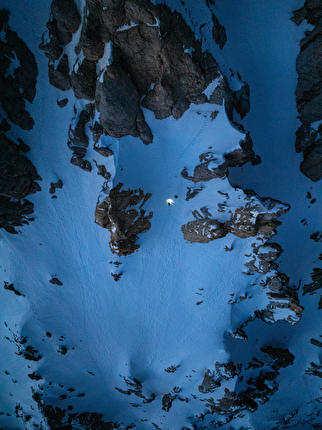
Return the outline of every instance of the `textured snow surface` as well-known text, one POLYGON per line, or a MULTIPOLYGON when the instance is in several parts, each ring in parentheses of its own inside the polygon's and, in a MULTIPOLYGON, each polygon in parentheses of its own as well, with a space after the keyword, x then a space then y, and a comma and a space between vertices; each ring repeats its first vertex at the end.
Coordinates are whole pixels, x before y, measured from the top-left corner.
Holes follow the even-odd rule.
MULTIPOLYGON (((265 345, 288 349, 295 357, 294 365, 279 370, 278 391, 254 413, 245 411, 223 428, 308 430, 309 414, 314 413, 314 423, 322 424, 321 403, 316 400, 321 394, 321 378, 304 374, 311 362, 320 363, 321 349, 309 342, 311 338, 319 339, 322 334, 321 316, 317 310, 318 294, 303 296, 299 289, 300 304, 305 308, 300 323, 292 325, 282 320, 289 315, 287 308, 275 310, 275 325, 256 320, 246 326, 247 341, 232 339, 227 333, 238 328, 257 309, 264 309, 269 300, 260 285, 261 275, 248 276, 243 274, 255 238, 241 239, 230 234, 207 244, 185 242, 180 227, 193 219, 191 212, 206 206, 222 223, 230 218, 228 211, 244 205, 245 194, 237 185, 291 205, 291 210, 281 218, 282 223, 274 240, 285 250, 278 261, 279 269, 291 278, 290 286, 311 283, 311 275, 322 246, 308 237, 320 228, 321 202, 321 184, 312 182, 299 172, 300 156, 294 152, 294 137, 298 124, 294 93, 296 83, 295 60, 306 25, 298 28, 289 20, 294 9, 301 6, 300 1, 218 0, 212 9, 226 29, 228 42, 221 52, 211 38, 211 14, 202 1, 166 1, 169 6, 180 11, 229 77, 229 68, 238 71, 251 88, 251 110, 244 120, 236 119, 251 133, 256 153, 262 157, 262 165, 231 169, 230 177, 203 182, 203 189, 192 199, 186 200, 187 187, 199 187, 181 177, 180 172, 186 167, 190 175, 199 161, 199 155, 211 151, 222 163, 224 155, 238 148, 245 135, 228 121, 223 105, 192 105, 178 121, 171 117, 158 122, 151 111, 145 110, 144 114, 154 136, 153 144, 145 145, 138 139, 102 137, 100 144, 111 148, 115 155, 106 159, 89 147, 85 158, 104 165, 111 174, 110 188, 122 182, 126 189, 140 189, 153 195, 145 205, 146 212, 153 211, 150 230, 139 237, 140 250, 130 256, 118 258, 109 249, 109 232, 94 223, 94 212, 104 180, 93 170, 90 174, 70 164, 71 153, 65 144, 76 101, 71 91, 63 94, 48 84, 46 58, 38 48, 50 11, 50 0, 3 0, 2 4, 11 11, 9 24, 34 52, 39 70, 36 99, 28 108, 36 124, 30 132, 23 132, 13 125, 11 137, 23 139, 32 149, 28 155, 42 178, 42 192, 28 197, 35 205, 35 220, 14 236, 1 231, 0 348, 1 375, 0 428, 33 429, 41 421, 31 388, 37 391, 41 386, 45 402, 65 409, 71 404, 76 412, 97 412, 125 427, 133 423, 137 429, 154 429, 153 423, 163 429, 193 428, 194 419, 207 411, 205 399, 223 397, 225 388, 240 391, 243 383, 234 378, 222 384, 215 393, 202 394, 198 390, 207 369, 214 369, 215 362, 226 363, 231 360, 246 366, 265 345), (16 354, 18 337, 25 337, 42 358, 37 361, 29 361, 16 354), (154 393, 157 399, 148 404, 134 394, 126 395, 115 389, 128 390, 125 379, 142 382, 142 394, 147 399, 154 393), (169 412, 162 410, 161 398, 180 386, 180 396, 190 402, 175 400, 169 412), (26 423, 13 412, 18 403, 32 418, 26 423), (56 191, 57 199, 51 199, 50 182, 63 181, 63 188, 56 191), (23 296, 17 296, 2 287, 4 281, 12 283, 23 296), (247 294, 249 298, 232 306, 229 299, 247 294), (70 101, 64 109, 58 107, 56 101, 66 96, 70 101), (308 191, 318 200, 312 206, 306 196, 308 191), (43 378, 37 381, 27 376, 34 371, 43 378), (226 204, 225 212, 218 212, 218 204, 226 204), (63 284, 58 285, 48 282, 55 277, 63 284), (171 366, 178 367, 174 373, 164 371, 171 366), (219 112, 215 120, 210 117, 215 108, 219 112), (123 274, 116 283, 111 274, 123 274), (58 398, 67 393, 67 399, 58 398)), ((98 66, 101 71, 110 60, 110 46, 106 43, 104 56, 98 66)), ((214 413, 198 424, 202 429, 221 418, 214 413)), ((76 46, 80 33, 76 32, 72 42, 76 46)), ((211 94, 212 83, 204 94, 211 94)))

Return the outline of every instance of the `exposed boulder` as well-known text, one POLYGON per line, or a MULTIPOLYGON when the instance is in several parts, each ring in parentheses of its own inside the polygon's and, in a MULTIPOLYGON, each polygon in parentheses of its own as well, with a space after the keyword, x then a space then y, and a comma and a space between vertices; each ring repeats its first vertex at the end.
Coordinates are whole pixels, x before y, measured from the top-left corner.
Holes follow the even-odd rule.
POLYGON ((181 230, 184 236, 184 239, 192 243, 207 243, 216 239, 222 238, 228 234, 228 231, 224 224, 217 220, 211 219, 200 219, 188 222, 187 224, 182 225, 181 230))
POLYGON ((247 208, 242 207, 236 209, 232 219, 226 223, 229 228, 231 233, 240 238, 254 237, 258 235, 263 235, 263 237, 267 239, 271 237, 275 230, 281 223, 280 221, 276 220, 274 216, 272 217, 266 213, 262 213, 256 214, 256 208, 249 207, 247 208))
POLYGON ((210 103, 215 104, 222 105, 225 100, 225 109, 228 117, 231 122, 234 122, 233 115, 234 108, 242 118, 249 112, 250 108, 250 89, 248 84, 244 82, 241 88, 236 91, 232 91, 227 80, 226 76, 220 76, 218 84, 211 94, 208 99, 210 103))
POLYGON ((75 128, 72 127, 73 124, 70 125, 68 134, 71 147, 80 147, 87 148, 89 144, 89 139, 85 132, 85 125, 90 121, 91 117, 90 109, 90 105, 88 105, 88 109, 84 109, 79 113, 78 119, 76 123, 75 128))
POLYGON ((63 186, 63 182, 60 178, 57 182, 51 182, 49 192, 51 194, 55 194, 57 188, 61 189, 63 186))
MULTIPOLYGON (((59 42, 58 38, 51 33, 50 34, 48 30, 42 35, 42 40, 40 44, 39 43, 39 48, 43 50, 45 54, 49 61, 53 63, 54 62, 59 59, 63 52, 63 48, 59 42)), ((52 28, 53 27, 51 23, 50 22, 46 24, 48 28, 52 28)))
POLYGON ((30 130, 33 126, 34 122, 30 115, 26 109, 26 101, 32 102, 36 93, 36 82, 38 73, 37 64, 34 56, 22 39, 8 26, 9 12, 3 9, 0 13, 0 32, 3 31, 6 36, 0 40, 1 61, 0 64, 0 101, 3 108, 6 112, 10 121, 16 124, 25 130, 30 130))
POLYGON ((311 124, 302 124, 296 132, 296 142, 295 144, 296 152, 303 152, 311 147, 311 149, 314 145, 318 136, 318 131, 314 129, 309 125, 311 124))
POLYGON ((152 195, 149 193, 145 194, 141 189, 137 190, 121 190, 123 184, 119 183, 116 187, 110 190, 108 197, 101 203, 96 206, 95 217, 95 222, 102 227, 107 229, 111 232, 110 243, 111 251, 119 256, 123 256, 130 255, 140 247, 136 242, 139 234, 147 232, 151 226, 150 220, 154 214, 151 212, 145 216, 145 210, 141 208, 152 195))
MULTIPOLYGON (((4 132, 5 133, 11 129, 11 127, 7 120, 4 118, 3 118, 0 124, 0 132, 4 132)), ((1 120, 1 116, 0 114, 0 118, 1 120)))
POLYGON ((68 98, 65 98, 61 100, 57 100, 57 105, 62 108, 66 106, 68 102, 68 98))

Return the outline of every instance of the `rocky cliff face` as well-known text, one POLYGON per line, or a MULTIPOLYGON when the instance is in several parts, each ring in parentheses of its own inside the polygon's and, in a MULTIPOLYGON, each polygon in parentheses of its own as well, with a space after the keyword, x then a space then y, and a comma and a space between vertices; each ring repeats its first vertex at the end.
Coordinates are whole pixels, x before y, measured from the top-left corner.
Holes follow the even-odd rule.
POLYGON ((30 149, 21 141, 18 146, 3 133, 0 133, 0 227, 11 233, 16 233, 15 227, 21 226, 28 223, 31 219, 26 216, 33 213, 33 204, 24 198, 28 195, 40 191, 40 187, 37 181, 41 180, 37 173, 36 169, 31 162, 25 156, 21 154, 21 151, 25 152, 30 149))
MULTIPOLYGON (((17 125, 24 130, 30 130, 33 126, 34 122, 26 108, 26 101, 32 103, 36 93, 36 82, 38 71, 34 55, 25 44, 9 26, 9 11, 0 9, 0 32, 2 36, 0 40, 1 59, 0 74, 0 103, 6 114, 9 121, 17 125)), ((0 143, 0 228, 4 228, 8 233, 17 233, 16 227, 26 224, 34 218, 27 217, 33 213, 34 204, 24 198, 29 195, 41 190, 37 181, 41 179, 32 163, 22 154, 27 152, 31 149, 19 138, 17 144, 5 134, 10 131, 11 125, 4 117, 1 122, 0 143)))
POLYGON ((10 121, 16 124, 24 130, 30 130, 33 126, 34 122, 30 115, 26 109, 26 101, 31 103, 35 97, 36 91, 36 82, 38 71, 36 62, 33 54, 26 45, 23 40, 18 37, 17 33, 11 30, 8 24, 9 18, 9 12, 5 10, 0 10, 0 31, 5 35, 0 41, 1 58, 0 77, 0 102, 3 108, 6 112, 10 121))
MULTIPOLYGON (((132 0, 86 2, 84 17, 81 19, 74 3, 70 0, 66 5, 59 1, 52 1, 52 16, 47 25, 47 30, 40 45, 49 60, 49 77, 51 84, 63 91, 72 88, 77 98, 95 102, 92 120, 92 130, 100 129, 101 134, 116 137, 130 135, 140 138, 146 145, 153 141, 152 133, 144 117, 142 107, 152 110, 158 120, 171 116, 177 119, 181 117, 191 104, 212 103, 222 104, 225 99, 227 113, 231 119, 234 108, 243 116, 249 111, 249 89, 247 85, 241 90, 234 92, 230 89, 226 79, 221 73, 215 60, 208 52, 203 52, 201 42, 195 39, 194 33, 179 14, 170 10, 167 6, 132 0), (220 77, 220 83, 209 100, 204 91, 212 81, 220 77), (73 53, 69 48, 72 37, 77 31, 81 33, 73 53), (99 114, 99 122, 94 119, 96 110, 99 114)), ((231 160, 230 165, 240 165, 255 158, 250 137, 246 144, 231 160)), ((215 21, 214 28, 223 34, 215 21)), ((77 153, 78 159, 85 156, 77 153)))
POLYGON ((296 62, 296 67, 298 75, 298 81, 295 94, 296 96, 297 108, 300 115, 301 126, 296 133, 296 152, 303 152, 304 159, 300 166, 302 173, 315 182, 319 181, 322 177, 322 126, 321 124, 322 118, 322 26, 321 22, 322 16, 322 7, 321 2, 314 0, 306 0, 303 7, 295 11, 292 20, 298 25, 304 20, 313 25, 315 29, 306 32, 306 37, 301 41, 300 45, 301 49, 296 62))

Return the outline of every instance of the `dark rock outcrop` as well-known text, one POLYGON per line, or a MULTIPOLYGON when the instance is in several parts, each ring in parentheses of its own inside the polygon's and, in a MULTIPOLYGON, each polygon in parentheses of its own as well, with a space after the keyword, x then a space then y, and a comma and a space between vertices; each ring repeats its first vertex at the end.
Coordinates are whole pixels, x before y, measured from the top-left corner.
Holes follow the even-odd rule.
POLYGON ((75 115, 69 128, 68 135, 69 139, 68 146, 73 152, 71 163, 81 168, 86 171, 91 171, 92 169, 91 163, 87 160, 83 160, 86 154, 86 150, 89 144, 89 140, 88 136, 85 131, 85 127, 88 122, 92 119, 93 111, 93 105, 89 103, 85 107, 79 114, 75 107, 75 115))
MULTIPOLYGON (((218 399, 211 397, 206 399, 206 405, 209 409, 210 413, 215 413, 218 415, 222 415, 227 417, 226 423, 230 422, 231 420, 243 411, 255 412, 260 404, 266 403, 269 399, 278 389, 278 385, 275 380, 278 375, 280 369, 292 365, 295 358, 287 349, 277 348, 269 345, 260 349, 268 358, 264 359, 266 362, 266 370, 258 370, 265 364, 259 360, 253 357, 256 365, 244 368, 239 364, 236 365, 232 362, 220 364, 216 362, 216 372, 207 371, 205 375, 205 381, 209 376, 221 378, 221 386, 225 383, 224 379, 228 380, 240 374, 246 380, 243 384, 243 390, 236 392, 224 387, 224 396, 218 399), (250 370, 251 373, 246 373, 250 370)), ((216 384, 220 383, 220 379, 216 384)), ((208 390, 206 392, 212 392, 208 390)))
POLYGON ((73 0, 53 0, 51 4, 51 20, 47 26, 50 28, 50 32, 59 40, 60 45, 64 46, 68 44, 72 39, 72 35, 76 32, 79 27, 81 23, 81 18, 76 6, 73 0))
POLYGON ((40 186, 36 181, 41 179, 38 175, 36 169, 29 159, 27 159, 24 155, 20 154, 19 147, 14 142, 7 138, 5 134, 0 133, 0 193, 1 196, 11 198, 18 200, 22 199, 28 195, 40 190, 40 186))
POLYGON ((183 232, 184 239, 192 243, 198 242, 199 243, 207 243, 213 240, 221 238, 227 235, 228 231, 224 224, 217 220, 207 219, 200 219, 188 222, 181 227, 182 234, 183 232))
POLYGON ((69 73, 69 68, 68 57, 65 53, 60 59, 56 68, 55 67, 53 62, 49 62, 48 69, 48 73, 50 84, 55 87, 63 91, 68 91, 71 87, 71 79, 69 73))
POLYGON ((198 388, 199 392, 204 393, 204 394, 214 392, 216 388, 217 388, 222 385, 221 384, 220 380, 216 374, 216 372, 214 372, 208 369, 205 374, 203 380, 201 384, 198 388))
POLYGON ((241 117, 242 119, 250 110, 250 90, 249 86, 246 82, 239 90, 234 92, 234 107, 241 117))
POLYGON ((33 218, 28 217, 34 212, 34 204, 26 199, 15 201, 11 201, 11 198, 0 196, 0 228, 4 228, 8 233, 14 234, 18 233, 16 228, 24 225, 25 224, 29 224, 29 221, 33 221, 33 218))
POLYGON ((213 27, 212 31, 212 35, 215 42, 219 45, 220 49, 222 49, 223 48, 227 41, 227 37, 225 28, 219 22, 217 18, 213 13, 212 15, 213 27))
POLYGON ((264 288, 268 287, 269 291, 265 293, 269 297, 269 302, 265 309, 259 310, 255 312, 257 318, 259 318, 270 325, 281 318, 276 318, 276 312, 282 312, 283 314, 282 319, 286 320, 288 323, 293 324, 297 323, 301 318, 304 308, 300 305, 297 288, 289 286, 289 277, 283 273, 276 271, 274 276, 268 277, 265 282, 260 283, 264 288))
POLYGON ((36 83, 38 72, 36 61, 34 56, 22 39, 18 37, 17 33, 11 30, 8 24, 9 18, 9 12, 5 10, 0 10, 0 32, 3 31, 6 37, 0 40, 0 101, 3 108, 6 112, 10 121, 16 124, 25 130, 30 130, 33 126, 34 122, 30 115, 26 109, 26 101, 32 102, 36 93, 36 83))
POLYGON ((96 70, 96 63, 85 58, 78 66, 78 67, 73 70, 71 74, 71 85, 75 95, 79 99, 84 99, 92 101, 95 99, 95 88, 97 79, 96 70))
POLYGON ((20 153, 21 149, 28 150, 28 147, 21 140, 18 146, 1 132, 0 135, 0 227, 11 233, 16 233, 15 227, 21 226, 27 223, 33 219, 26 216, 33 214, 33 204, 24 198, 28 195, 40 190, 40 186, 36 181, 42 180, 37 173, 36 169, 29 159, 20 153))
POLYGON ((290 209, 290 205, 284 204, 277 200, 269 198, 261 198, 252 190, 244 190, 248 203, 243 207, 237 208, 230 221, 227 222, 231 233, 240 238, 253 237, 257 235, 263 235, 264 239, 269 239, 275 232, 276 227, 280 226, 280 222, 276 219, 285 213, 290 209))
POLYGON ((225 161, 219 164, 216 155, 211 151, 204 153, 199 156, 199 160, 201 163, 194 168, 193 175, 189 175, 187 170, 185 167, 181 172, 181 176, 185 179, 189 180, 195 183, 200 182, 206 182, 213 179, 219 178, 223 178, 229 174, 229 167, 241 166, 250 161, 253 165, 261 162, 260 157, 255 155, 255 153, 252 148, 253 147, 253 143, 248 131, 245 137, 240 143, 240 147, 229 153, 224 155, 225 161))
POLYGON ((144 118, 141 106, 152 110, 157 118, 161 119, 171 115, 179 119, 192 103, 205 103, 207 99, 203 92, 210 82, 220 75, 217 63, 208 52, 202 52, 201 42, 196 40, 192 31, 179 13, 173 12, 165 5, 154 5, 148 1, 144 2, 137 0, 104 1, 103 9, 97 2, 86 1, 86 19, 84 18, 79 42, 75 50, 80 58, 72 71, 68 70, 68 62, 62 53, 64 46, 70 42, 72 35, 80 26, 80 18, 73 0, 69 0, 64 7, 62 0, 52 2, 52 19, 47 23, 48 35, 44 36, 40 46, 45 52, 50 61, 49 66, 50 83, 63 90, 67 90, 71 86, 77 98, 96 99, 97 107, 101 115, 101 123, 105 133, 115 137, 119 137, 130 134, 141 138, 144 143, 151 143, 153 136, 144 118), (105 66, 104 74, 98 81, 96 73, 97 63, 104 54, 105 44, 110 41, 113 43, 113 64, 105 66), (120 115, 111 116, 113 110, 120 115), (56 67, 53 63, 60 58, 56 67), (190 48, 186 53, 184 47, 190 48))
MULTIPOLYGON (((276 232, 275 230, 281 223, 276 219, 290 209, 289 205, 282 204, 280 201, 268 198, 261 198, 252 190, 245 190, 246 195, 244 199, 248 202, 243 207, 236 208, 234 214, 232 214, 230 220, 223 222, 213 218, 212 214, 208 213, 201 209, 203 213, 204 217, 200 215, 195 221, 191 221, 181 227, 185 239, 191 242, 207 243, 212 240, 218 239, 223 237, 230 233, 240 238, 245 238, 254 237, 260 234, 264 239, 268 239, 276 232)), ((256 249, 256 256, 254 256, 254 262, 258 257, 262 262, 259 264, 266 267, 264 263, 268 257, 273 257, 270 252, 266 256, 260 252, 261 248, 256 249)), ((261 247, 268 247, 273 244, 265 244, 261 247)))
MULTIPOLYGON (((205 182, 217 178, 224 178, 228 172, 228 168, 227 163, 223 163, 214 167, 210 167, 216 162, 217 158, 210 158, 209 160, 202 163, 198 165, 194 168, 193 176, 189 176, 185 167, 182 171, 181 176, 185 179, 187 179, 195 183, 200 182, 200 181, 205 182)), ((202 154, 201 157, 206 154, 202 154)))
POLYGON ((322 52, 321 48, 322 44, 322 3, 316 0, 306 0, 303 7, 295 11, 292 20, 298 25, 304 20, 313 25, 315 29, 306 32, 306 37, 300 41, 300 50, 296 62, 296 67, 298 75, 298 81, 295 93, 296 97, 297 107, 302 125, 296 133, 296 152, 303 152, 304 158, 300 166, 302 173, 315 182, 319 181, 322 177, 322 130, 320 125, 318 132, 318 136, 311 123, 322 120, 322 52))
POLYGON ((145 210, 141 208, 151 196, 150 192, 146 194, 141 190, 121 190, 123 184, 119 183, 116 187, 110 190, 108 197, 101 203, 96 206, 95 217, 95 222, 102 227, 107 229, 111 232, 110 243, 111 251, 119 256, 124 256, 129 255, 136 251, 140 246, 136 242, 139 234, 147 232, 151 226, 150 219, 154 216, 152 212, 145 216, 145 210), (133 208, 138 205, 137 209, 133 208))
POLYGON ((240 143, 240 148, 234 150, 225 155, 225 161, 228 167, 236 167, 236 166, 240 167, 246 163, 250 161, 253 166, 262 162, 260 158, 257 154, 256 156, 253 148, 253 143, 249 132, 246 132, 246 136, 240 143))
MULTIPOLYGON (((140 97, 136 87, 133 83, 129 75, 117 63, 107 67, 103 77, 102 82, 98 82, 96 89, 96 103, 97 109, 100 113, 100 122, 107 134, 118 138, 129 134, 136 137, 140 135, 137 125, 137 121, 140 111, 140 97)), ((142 111, 140 116, 143 116, 142 111)))
POLYGON ((312 283, 304 285, 303 290, 303 295, 308 294, 308 293, 311 294, 315 293, 316 291, 322 288, 322 269, 318 268, 314 268, 313 271, 312 275, 311 273, 312 283))
POLYGON ((265 274, 273 268, 273 264, 276 259, 280 256, 283 251, 282 247, 277 243, 273 243, 267 242, 262 245, 256 246, 254 247, 253 256, 253 260, 245 264, 251 271, 256 272, 261 274, 265 274))

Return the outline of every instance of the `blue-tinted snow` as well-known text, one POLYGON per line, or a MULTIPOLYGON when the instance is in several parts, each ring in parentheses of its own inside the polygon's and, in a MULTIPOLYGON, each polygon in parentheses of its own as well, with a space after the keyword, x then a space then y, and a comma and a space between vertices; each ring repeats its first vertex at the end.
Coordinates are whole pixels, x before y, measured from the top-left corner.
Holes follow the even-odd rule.
MULTIPOLYGON (((147 211, 153 210, 152 228, 139 239, 141 249, 130 257, 117 258, 108 251, 109 233, 94 223, 94 210, 103 181, 94 168, 92 173, 84 172, 69 163, 71 153, 66 145, 68 128, 73 115, 74 99, 70 91, 66 95, 70 101, 64 109, 59 109, 55 101, 63 95, 48 84, 46 57, 37 48, 50 12, 50 0, 38 2, 2 2, 11 9, 10 25, 35 53, 39 70, 36 99, 29 107, 36 126, 29 132, 22 132, 13 126, 13 137, 20 137, 31 146, 30 158, 43 179, 41 192, 29 198, 35 203, 35 221, 22 228, 19 235, 1 234, 3 280, 13 283, 26 297, 17 297, 7 290, 0 290, 2 318, 14 332, 21 333, 45 358, 32 367, 45 379, 44 392, 53 403, 70 387, 87 394, 84 398, 73 397, 70 401, 77 411, 95 411, 104 413, 106 419, 129 423, 143 418, 142 410, 146 410, 146 418, 165 428, 178 429, 190 423, 185 417, 206 411, 199 402, 192 399, 191 394, 201 382, 206 368, 213 368, 215 361, 225 362, 229 359, 246 364, 265 345, 287 348, 297 356, 294 365, 280 371, 280 390, 256 413, 230 423, 236 428, 250 423, 257 429, 263 429, 297 408, 303 407, 317 395, 317 381, 303 374, 311 361, 319 362, 318 348, 309 343, 309 337, 319 337, 319 326, 312 323, 312 316, 317 321, 316 304, 309 295, 301 299, 307 310, 296 327, 283 322, 270 326, 258 320, 247 327, 248 341, 233 341, 227 335, 228 330, 236 327, 267 300, 260 291, 255 278, 243 275, 245 255, 251 248, 252 240, 242 240, 231 236, 205 245, 185 243, 180 230, 182 224, 191 220, 191 210, 221 203, 218 190, 229 193, 233 209, 242 195, 231 187, 227 179, 211 180, 198 196, 187 202, 184 194, 191 183, 180 176, 182 168, 193 169, 201 153, 213 149, 219 156, 237 147, 243 135, 229 124, 222 107, 214 107, 220 111, 215 121, 210 121, 210 106, 192 106, 178 122, 172 118, 157 122, 150 111, 144 113, 154 135, 154 143, 145 147, 139 139, 129 137, 121 139, 103 138, 102 144, 112 145, 116 155, 106 160, 89 148, 86 158, 117 166, 112 172, 114 184, 124 181, 124 188, 140 188, 153 194, 146 204, 147 211), (146 397, 155 392, 158 400, 136 409, 127 403, 141 401, 133 395, 128 397, 116 391, 115 386, 127 390, 123 377, 141 380, 146 397), (160 414, 160 398, 175 386, 183 387, 180 395, 191 398, 190 403, 175 401, 169 413, 160 414), (231 294, 242 295, 247 291, 255 297, 232 307, 228 303, 231 294), (50 183, 62 178, 64 184, 55 201, 48 192, 50 183), (114 282, 110 274, 115 271, 124 272, 119 282, 114 282), (164 372, 165 367, 181 364, 174 374, 164 372), (48 282, 56 275, 63 286, 52 285, 48 282), (69 350, 65 356, 56 352, 62 344, 69 350), (123 264, 117 269, 109 261, 119 261, 123 264), (224 252, 224 247, 233 245, 233 252, 224 252), (170 207, 166 202, 169 197, 175 201, 170 207)), ((250 2, 245 0, 218 0, 214 9, 220 23, 226 27, 228 41, 222 52, 211 46, 224 72, 238 71, 251 88, 251 111, 242 122, 251 132, 256 152, 263 158, 261 166, 245 166, 230 173, 229 181, 292 205, 292 210, 282 217, 276 240, 286 249, 280 259, 280 269, 288 274, 295 284, 301 278, 309 282, 309 271, 321 248, 307 237, 317 229, 319 201, 310 207, 305 195, 308 190, 318 199, 318 184, 313 184, 298 171, 301 158, 294 150, 294 133, 299 124, 293 95, 296 83, 295 60, 304 27, 297 28, 289 19, 299 2, 291 1, 250 2), (308 219, 308 227, 299 222, 302 218, 308 219)), ((2 339, 4 346, 3 363, 9 354, 15 357, 7 366, 19 383, 13 384, 7 374, 1 374, 5 395, 0 408, 12 411, 18 402, 28 411, 33 402, 29 385, 38 386, 27 377, 27 362, 13 354, 15 345, 2 339)), ((201 2, 190 1, 194 19, 206 24, 203 30, 210 44, 211 16, 201 2)), ((6 417, 5 425, 18 426, 19 419, 6 417)), ((176 1, 172 3, 188 18, 188 13, 176 1)), ((8 327, 1 325, 1 335, 10 336, 8 327)), ((67 400, 58 404, 65 409, 67 400)))

